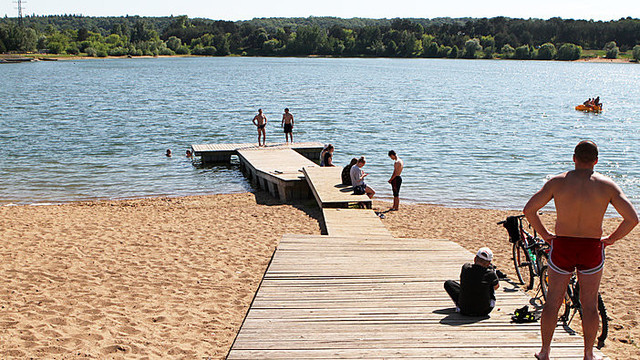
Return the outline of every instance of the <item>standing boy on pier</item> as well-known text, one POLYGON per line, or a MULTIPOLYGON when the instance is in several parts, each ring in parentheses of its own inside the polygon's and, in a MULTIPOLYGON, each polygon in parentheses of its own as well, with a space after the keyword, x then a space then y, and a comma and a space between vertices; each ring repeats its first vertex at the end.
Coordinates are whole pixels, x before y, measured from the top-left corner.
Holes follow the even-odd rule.
POLYGON ((388 181, 392 185, 393 201, 393 205, 389 211, 397 211, 399 208, 399 194, 400 188, 402 184, 402 179, 401 174, 403 170, 403 162, 397 155, 394 150, 389 150, 388 155, 394 162, 394 170, 391 177, 388 181))
POLYGON ((284 128, 286 143, 289 143, 289 135, 291 139, 291 143, 293 143, 293 136, 292 131, 294 124, 294 119, 292 114, 290 113, 288 108, 285 108, 282 120, 282 125, 284 128))
POLYGON ((617 184, 607 177, 594 171, 594 167, 598 161, 598 149, 595 143, 588 141, 581 141, 575 148, 573 158, 575 169, 553 177, 529 200, 523 211, 529 222, 544 240, 551 243, 548 276, 548 292, 541 319, 542 348, 535 356, 538 360, 548 360, 554 331, 557 325, 557 315, 573 271, 577 270, 582 308, 582 322, 584 338, 584 360, 596 359, 593 349, 599 323, 597 304, 597 297, 605 259, 605 247, 613 244, 629 233, 638 223, 638 216, 635 209, 617 184), (609 204, 613 206, 623 219, 614 232, 603 237, 602 221, 609 204), (549 232, 543 224, 537 212, 553 198, 556 212, 555 234, 549 232))
POLYGON ((253 119, 253 124, 256 125, 258 133, 258 146, 266 146, 266 133, 265 128, 267 123, 267 119, 265 115, 263 114, 262 109, 258 109, 258 113, 253 119), (263 140, 261 145, 260 141, 261 137, 261 135, 263 140))

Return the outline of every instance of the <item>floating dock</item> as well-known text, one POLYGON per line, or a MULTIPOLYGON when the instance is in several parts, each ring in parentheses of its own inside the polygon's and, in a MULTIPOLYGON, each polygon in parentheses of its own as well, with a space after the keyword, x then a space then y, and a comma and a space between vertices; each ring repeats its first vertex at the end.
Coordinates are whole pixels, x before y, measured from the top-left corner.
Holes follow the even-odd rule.
POLYGON ((323 144, 318 142, 303 142, 299 143, 285 144, 279 143, 269 144, 264 147, 259 147, 254 143, 222 144, 196 144, 191 146, 193 154, 200 157, 203 163, 229 163, 232 155, 238 155, 238 150, 254 148, 259 149, 291 149, 299 153, 303 156, 313 161, 319 160, 319 156, 323 148, 323 144))

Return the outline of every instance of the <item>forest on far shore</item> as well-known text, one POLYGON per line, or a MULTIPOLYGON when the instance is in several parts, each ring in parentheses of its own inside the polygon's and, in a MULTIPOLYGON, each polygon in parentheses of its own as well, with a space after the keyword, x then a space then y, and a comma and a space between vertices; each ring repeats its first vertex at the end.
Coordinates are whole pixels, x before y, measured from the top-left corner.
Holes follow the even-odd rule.
POLYGON ((53 16, 26 16, 20 24, 17 18, 0 18, 0 53, 38 53, 97 57, 116 56, 195 55, 220 56, 236 55, 247 56, 301 56, 443 58, 489 58, 555 60, 575 60, 585 56, 585 51, 612 59, 622 56, 640 61, 640 19, 627 18, 611 21, 580 20, 553 18, 547 20, 498 17, 488 18, 379 19, 320 17, 296 18, 262 18, 236 22, 196 18, 191 19, 186 16, 156 17, 125 16, 121 17, 89 17, 73 15, 53 16))

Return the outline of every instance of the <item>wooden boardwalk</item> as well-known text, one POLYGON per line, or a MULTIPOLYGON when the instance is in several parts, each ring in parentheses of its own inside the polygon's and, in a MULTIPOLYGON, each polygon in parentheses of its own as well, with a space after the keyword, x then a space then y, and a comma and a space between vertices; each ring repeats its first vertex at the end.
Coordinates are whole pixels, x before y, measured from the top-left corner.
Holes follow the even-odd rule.
POLYGON ((237 150, 241 168, 250 180, 259 187, 270 192, 275 197, 280 198, 283 202, 294 199, 307 198, 309 195, 309 189, 302 171, 303 167, 318 167, 315 163, 290 148, 273 147, 275 148, 262 148, 252 147, 237 150))
POLYGON ((341 209, 323 208, 323 213, 325 228, 329 236, 360 236, 364 234, 368 236, 392 237, 392 235, 386 228, 378 216, 373 210, 355 209, 341 209))
POLYGON ((347 207, 352 204, 363 203, 366 207, 371 208, 371 199, 365 195, 354 195, 351 186, 342 185, 341 174, 343 168, 339 166, 334 167, 305 167, 303 170, 308 183, 318 203, 321 208, 336 207, 347 207))
MULTIPOLYGON (((539 323, 510 324, 510 313, 529 302, 529 297, 503 281, 497 293, 497 306, 488 318, 463 317, 455 312, 443 286, 445 279, 458 279, 461 265, 472 260, 474 255, 451 241, 370 237, 350 237, 285 235, 275 253, 239 333, 228 355, 228 359, 324 359, 345 358, 512 359, 531 359, 540 346, 539 323)), ((582 359, 582 339, 557 328, 553 346, 553 359, 582 359)))

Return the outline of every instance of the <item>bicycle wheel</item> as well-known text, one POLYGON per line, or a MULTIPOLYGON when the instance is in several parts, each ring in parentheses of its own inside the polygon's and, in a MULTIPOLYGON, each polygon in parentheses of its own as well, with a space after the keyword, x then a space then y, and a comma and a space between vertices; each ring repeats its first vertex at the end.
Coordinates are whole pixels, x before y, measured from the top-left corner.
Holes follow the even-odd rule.
POLYGON ((538 274, 540 279, 540 287, 542 294, 544 300, 546 300, 548 288, 548 254, 544 251, 538 251, 536 259, 537 264, 536 265, 539 270, 538 274))
POLYGON ((543 265, 540 271, 540 287, 543 298, 546 302, 547 292, 548 294, 548 265, 543 265))
POLYGON ((533 288, 534 276, 533 265, 530 260, 526 250, 521 242, 517 242, 513 244, 512 252, 515 270, 517 275, 518 279, 522 285, 526 285, 526 289, 529 290, 533 288))
POLYGON ((608 335, 608 318, 606 309, 604 303, 600 294, 598 294, 598 309, 600 317, 600 326, 599 328, 596 347, 599 349, 605 346, 605 341, 608 335))
POLYGON ((573 301, 573 294, 571 285, 569 285, 565 293, 562 306, 563 308, 562 314, 560 318, 565 326, 569 326, 570 323, 573 318, 571 315, 571 310, 575 308, 573 301))

